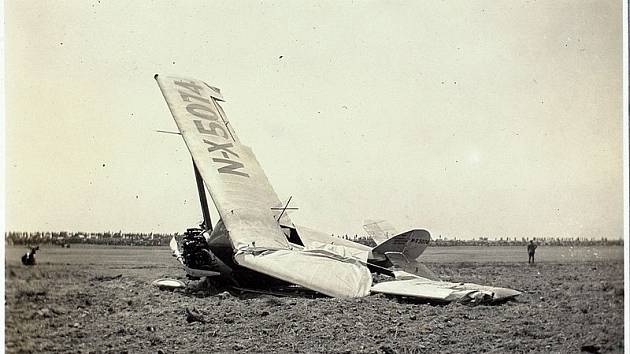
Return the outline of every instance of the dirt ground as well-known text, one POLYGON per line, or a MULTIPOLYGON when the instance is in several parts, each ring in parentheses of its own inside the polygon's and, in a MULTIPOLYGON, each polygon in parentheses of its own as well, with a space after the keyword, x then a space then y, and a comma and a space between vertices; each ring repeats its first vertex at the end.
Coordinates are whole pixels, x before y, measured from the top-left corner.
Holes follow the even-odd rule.
POLYGON ((396 353, 559 352, 563 353, 596 352, 623 352, 623 247, 573 249, 556 247, 540 248, 537 265, 528 267, 523 249, 471 247, 429 248, 423 258, 428 266, 446 280, 472 282, 518 289, 525 292, 517 300, 498 305, 482 305, 474 307, 456 303, 445 305, 416 303, 378 295, 355 299, 284 297, 256 294, 234 294, 211 290, 164 291, 151 286, 151 281, 163 277, 182 279, 192 287, 199 283, 186 280, 183 272, 166 248, 108 248, 102 247, 42 248, 38 254, 38 264, 33 267, 23 267, 18 260, 26 248, 8 247, 6 251, 5 299, 6 352, 136 352, 159 353, 187 352, 299 352, 352 353, 396 353))

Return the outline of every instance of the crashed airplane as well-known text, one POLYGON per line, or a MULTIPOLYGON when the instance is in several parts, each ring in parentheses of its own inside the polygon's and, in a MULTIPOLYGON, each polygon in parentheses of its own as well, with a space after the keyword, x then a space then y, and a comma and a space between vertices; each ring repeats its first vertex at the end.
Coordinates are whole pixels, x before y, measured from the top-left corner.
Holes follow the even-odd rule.
POLYGON ((367 296, 373 292, 399 296, 440 301, 494 302, 511 298, 521 293, 510 289, 442 281, 418 260, 430 241, 430 234, 427 230, 417 229, 392 236, 386 233, 378 234, 379 227, 371 229, 372 236, 379 241, 376 247, 370 247, 293 224, 288 215, 290 200, 283 204, 274 191, 250 148, 240 142, 219 103, 224 100, 219 89, 198 80, 170 76, 154 75, 156 80, 193 160, 194 168, 204 221, 199 229, 189 229, 181 239, 171 241, 171 248, 189 275, 194 277, 213 276, 222 277, 238 286, 255 287, 276 285, 297 286, 329 296, 343 298, 367 296), (206 187, 221 219, 212 227, 206 196, 206 187), (389 280, 373 284, 372 273, 387 275, 389 280))

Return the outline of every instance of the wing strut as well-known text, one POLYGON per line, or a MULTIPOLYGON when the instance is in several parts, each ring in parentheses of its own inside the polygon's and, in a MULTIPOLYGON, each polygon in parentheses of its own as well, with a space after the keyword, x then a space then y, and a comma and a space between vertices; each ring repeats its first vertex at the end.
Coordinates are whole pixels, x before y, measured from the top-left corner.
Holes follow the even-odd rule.
POLYGON ((212 231, 212 224, 208 207, 204 184, 203 180, 194 161, 193 160, 193 164, 197 186, 201 208, 203 216, 203 229, 206 230, 212 231))

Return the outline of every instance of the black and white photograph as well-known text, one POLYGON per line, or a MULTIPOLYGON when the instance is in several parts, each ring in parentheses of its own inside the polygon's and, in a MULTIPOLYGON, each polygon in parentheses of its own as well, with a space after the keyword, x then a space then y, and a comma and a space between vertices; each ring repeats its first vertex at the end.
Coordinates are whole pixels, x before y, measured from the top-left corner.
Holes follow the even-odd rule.
POLYGON ((4 261, 3 353, 628 353, 628 77, 627 2, 608 0, 338 1, 29 0, 3 2, 2 128, 4 261))

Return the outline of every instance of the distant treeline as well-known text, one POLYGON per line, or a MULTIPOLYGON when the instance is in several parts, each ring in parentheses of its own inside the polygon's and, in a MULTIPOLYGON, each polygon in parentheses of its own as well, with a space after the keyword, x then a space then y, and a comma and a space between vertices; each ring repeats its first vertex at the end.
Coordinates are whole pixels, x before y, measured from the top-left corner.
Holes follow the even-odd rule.
MULTIPOLYGON (((602 245, 619 246, 623 246, 623 239, 617 239, 609 240, 606 238, 597 239, 577 238, 549 238, 545 237, 521 238, 520 240, 516 238, 507 238, 491 239, 485 237, 471 240, 439 238, 431 240, 430 245, 438 247, 461 246, 526 246, 532 239, 537 245, 550 246, 597 246, 602 245)), ((353 235, 355 236, 342 235, 337 237, 356 242, 373 248, 376 244, 372 238, 365 236, 353 235)))
MULTIPOLYGON (((20 232, 12 231, 5 233, 5 241, 7 245, 39 245, 46 244, 64 246, 68 246, 72 244, 87 244, 131 246, 167 246, 172 238, 180 233, 169 234, 153 233, 142 233, 104 232, 100 233, 92 232, 20 232)), ((519 240, 515 238, 495 239, 482 238, 469 240, 439 238, 432 239, 430 245, 443 247, 454 246, 525 246, 532 239, 537 245, 552 246, 578 246, 623 245, 623 239, 609 240, 605 238, 598 239, 576 238, 523 238, 519 240)), ((372 247, 377 246, 372 238, 365 236, 351 236, 343 235, 338 237, 372 247)))
POLYGON ((501 239, 497 240, 480 239, 466 240, 461 240, 457 239, 451 240, 440 239, 432 240, 431 245, 434 246, 446 247, 451 246, 497 246, 526 246, 531 241, 538 245, 547 246, 601 246, 605 245, 614 246, 623 246, 623 240, 621 239, 608 240, 607 238, 597 239, 575 238, 537 238, 527 239, 523 238, 519 240, 514 239, 510 240, 505 240, 501 239))
POLYGON ((99 233, 95 232, 69 232, 65 231, 57 232, 17 232, 14 231, 5 233, 5 241, 7 245, 39 245, 46 244, 64 246, 68 246, 72 244, 87 244, 133 246, 161 246, 168 245, 172 237, 177 234, 140 233, 106 232, 99 233))

